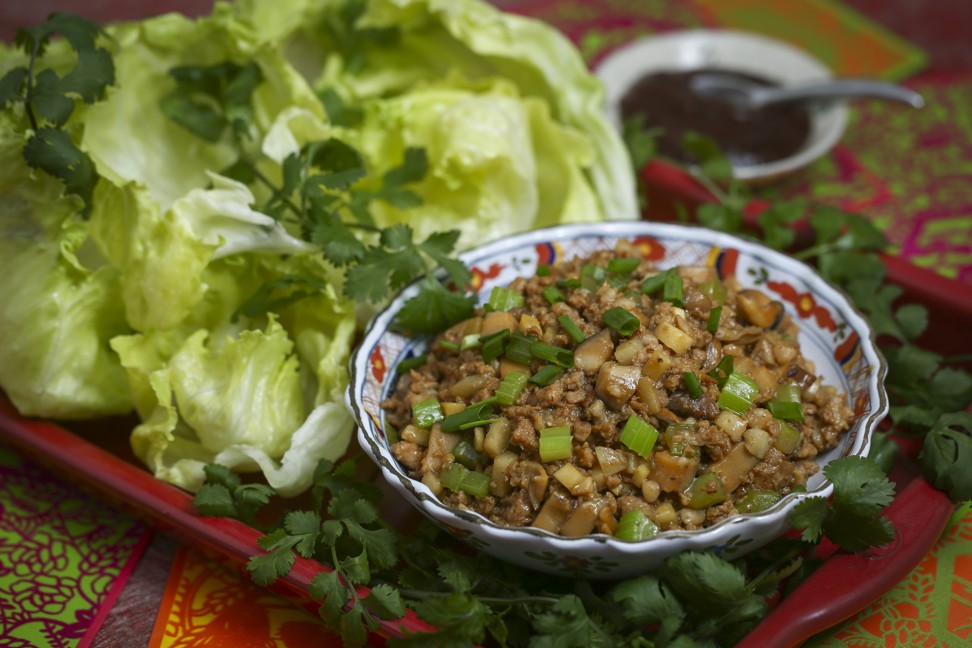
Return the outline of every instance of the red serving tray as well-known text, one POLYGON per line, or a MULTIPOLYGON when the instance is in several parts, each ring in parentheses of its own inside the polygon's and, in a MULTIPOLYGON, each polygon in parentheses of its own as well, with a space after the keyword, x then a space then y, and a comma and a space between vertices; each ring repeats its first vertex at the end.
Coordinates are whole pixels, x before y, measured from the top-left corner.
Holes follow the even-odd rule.
MULTIPOLYGON (((248 557, 262 552, 257 542, 262 532, 235 520, 200 516, 194 512, 191 494, 152 477, 132 454, 127 442, 132 420, 100 421, 69 425, 21 417, 5 398, 0 398, 0 441, 13 445, 34 461, 201 552, 245 574, 248 557)), ((897 529, 897 537, 889 546, 855 555, 835 553, 762 621, 736 648, 795 647, 810 636, 856 614, 902 579, 937 541, 954 508, 951 502, 922 478, 913 458, 913 448, 904 448, 892 474, 899 493, 887 512, 897 529)), ((957 334, 972 321, 972 288, 889 257, 885 257, 890 279, 904 288, 904 299, 928 306, 931 324, 923 339, 928 348, 944 353, 965 353, 966 336, 957 334)), ((713 198, 685 172, 660 162, 652 162, 641 175, 648 189, 653 218, 674 218, 679 206, 691 208, 713 198)), ((268 589, 315 614, 318 606, 307 593, 313 577, 328 568, 314 561, 298 558, 291 573, 268 589)), ((434 629, 410 612, 402 621, 384 623, 375 641, 406 631, 420 632, 434 629)), ((411 524, 402 512, 412 511, 393 490, 386 489, 383 511, 394 524, 411 524)), ((748 211, 752 225, 761 205, 754 203, 748 211)))

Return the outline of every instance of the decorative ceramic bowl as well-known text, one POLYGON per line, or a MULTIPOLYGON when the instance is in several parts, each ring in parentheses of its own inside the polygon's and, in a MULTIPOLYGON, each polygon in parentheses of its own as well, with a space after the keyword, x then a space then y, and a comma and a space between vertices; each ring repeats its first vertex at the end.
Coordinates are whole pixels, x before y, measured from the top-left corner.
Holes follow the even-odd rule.
MULTIPOLYGON (((505 285, 518 276, 533 276, 538 263, 552 264, 601 249, 613 249, 619 238, 633 241, 662 269, 676 265, 707 265, 715 267, 720 277, 735 276, 744 287, 757 287, 780 300, 800 328, 800 348, 826 382, 846 392, 857 418, 852 428, 841 438, 839 446, 817 458, 822 465, 843 455, 867 455, 874 429, 888 410, 883 384, 886 367, 875 346, 867 323, 842 294, 804 264, 759 245, 701 227, 647 222, 613 222, 559 226, 508 237, 462 255, 474 274, 474 287, 481 297, 487 297, 494 286, 505 285)), ((712 550, 731 560, 772 540, 787 530, 787 515, 802 499, 829 495, 833 488, 820 471, 809 480, 806 493, 792 493, 764 512, 732 516, 704 530, 666 531, 642 542, 624 542, 602 534, 570 538, 533 528, 501 526, 476 513, 443 505, 421 481, 413 480, 391 454, 384 430, 385 416, 379 404, 394 391, 397 363, 423 352, 429 338, 403 336, 389 328, 401 307, 419 288, 413 284, 372 320, 351 361, 351 384, 346 398, 359 426, 358 437, 360 445, 380 467, 385 479, 422 513, 471 546, 510 562, 544 572, 604 579, 630 576, 657 568, 668 556, 686 550, 712 550)))
MULTIPOLYGON (((610 119, 620 128, 619 104, 630 88, 644 75, 654 72, 676 72, 700 69, 718 69, 757 76, 781 85, 824 80, 833 76, 825 65, 802 50, 781 41, 743 31, 702 29, 670 32, 640 38, 618 48, 602 60, 594 72, 605 85, 606 107, 610 119)), ((753 183, 765 183, 802 168, 827 153, 841 139, 847 124, 848 110, 844 101, 808 104, 811 122, 809 135, 803 146, 789 157, 761 164, 733 166, 736 179, 753 183)))

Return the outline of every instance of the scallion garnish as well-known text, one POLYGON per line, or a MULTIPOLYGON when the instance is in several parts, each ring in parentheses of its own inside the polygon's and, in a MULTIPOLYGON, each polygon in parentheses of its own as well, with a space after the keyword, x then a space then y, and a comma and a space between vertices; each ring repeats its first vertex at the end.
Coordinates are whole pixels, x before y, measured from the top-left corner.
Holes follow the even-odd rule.
POLYGON ((713 301, 718 304, 725 304, 727 297, 727 291, 725 286, 719 279, 714 279, 700 283, 699 285, 699 291, 707 296, 713 301))
POLYGON ((604 324, 617 332, 621 335, 626 337, 631 335, 639 329, 641 324, 640 320, 633 314, 624 308, 620 307, 612 307, 603 313, 602 317, 604 324))
POLYGON ((528 379, 528 375, 519 371, 510 371, 503 379, 496 391, 496 401, 502 405, 510 405, 514 404, 521 394, 525 386, 528 379))
POLYGON ((536 276, 550 276, 552 271, 550 265, 541 263, 536 267, 536 276))
POLYGON ((634 452, 645 458, 650 458, 653 447, 659 435, 658 430, 637 415, 632 415, 627 421, 621 433, 620 438, 621 443, 634 452))
POLYGON ((711 333, 715 334, 718 329, 722 312, 722 306, 718 306, 711 309, 707 324, 707 331, 711 333))
POLYGON ((396 368, 396 373, 402 374, 407 372, 412 369, 417 368, 425 364, 427 360, 427 354, 420 354, 399 362, 396 368))
POLYGON ((617 257, 609 260, 607 267, 607 271, 613 274, 629 274, 635 270, 640 263, 640 260, 636 258, 624 257, 617 257))
POLYGON ((564 279, 561 279, 556 282, 557 287, 568 290, 574 290, 582 287, 582 283, 580 279, 574 278, 568 278, 564 279))
POLYGON ((682 278, 674 268, 668 271, 663 287, 663 299, 671 303, 675 306, 681 307, 684 303, 684 291, 682 278))
POLYGON ((429 428, 435 423, 443 420, 444 416, 440 402, 434 398, 430 398, 414 404, 412 407, 413 418, 417 427, 422 428, 429 428))
POLYGON ((506 340, 510 335, 509 329, 501 329, 486 336, 480 336, 480 342, 482 349, 482 354, 484 362, 490 363, 504 353, 506 340))
POLYGON ((728 410, 740 415, 748 411, 752 404, 755 397, 759 390, 758 384, 747 376, 733 371, 726 380, 719 397, 717 404, 720 408, 728 410))
POLYGON ((473 333, 464 336, 459 346, 460 351, 479 347, 481 344, 480 340, 481 336, 479 333, 473 333))
POLYGON ((493 412, 493 407, 494 399, 488 399, 474 404, 469 405, 465 410, 450 415, 442 419, 440 426, 443 432, 454 432, 480 425, 484 425, 492 421, 491 416, 493 412))
POLYGON ((651 295, 660 291, 664 287, 667 276, 672 270, 670 269, 647 278, 643 283, 641 289, 642 293, 645 294, 651 295))
POLYGON ((615 531, 614 537, 622 541, 635 542, 645 540, 657 534, 658 530, 657 525, 644 515, 640 509, 633 509, 626 513, 620 518, 618 526, 615 531))
POLYGON ((558 321, 571 338, 577 343, 582 342, 585 338, 583 331, 578 326, 568 315, 562 315, 558 317, 558 321))
POLYGON ((683 372, 683 380, 689 395, 692 399, 696 399, 703 395, 703 391, 698 376, 693 372, 683 372))
POLYGON ((802 420, 804 416, 802 405, 801 393, 799 386, 793 383, 787 383, 778 387, 775 394, 774 398, 768 402, 767 407, 774 417, 781 420, 802 420))
POLYGON ((501 286, 495 286, 492 290, 487 305, 494 311, 507 311, 513 308, 523 306, 524 302, 524 298, 522 294, 508 288, 501 286))
POLYGON ((566 298, 556 286, 550 285, 552 286, 547 286, 543 289, 542 293, 545 299, 551 304, 561 302, 565 302, 566 298))
POLYGON ((563 373, 563 369, 553 364, 549 364, 543 366, 529 378, 528 382, 543 387, 548 385, 559 377, 563 373))
POLYGON ((531 360, 531 353, 530 349, 535 342, 535 340, 518 333, 513 333, 505 346, 504 357, 514 362, 521 364, 528 365, 531 360))
POLYGON ((455 492, 465 492, 475 497, 485 497, 489 492, 490 477, 484 473, 468 469, 458 463, 454 462, 439 474, 440 483, 445 487, 455 492))
POLYGON ((437 343, 440 348, 452 351, 459 351, 460 349, 459 345, 449 341, 445 340, 441 340, 437 343))
POLYGON ((733 371, 733 356, 725 355, 715 367, 707 374, 716 379, 720 388, 721 389, 725 384, 727 378, 733 371))
POLYGON ((467 468, 473 468, 476 464, 480 457, 480 453, 476 450, 473 442, 467 438, 462 438, 453 449, 452 453, 454 460, 467 468))
POLYGON ((564 368, 572 367, 574 362, 574 353, 570 350, 557 347, 541 342, 535 342, 529 348, 530 354, 534 357, 554 364, 564 368))
POLYGON ((604 282, 607 274, 605 268, 594 264, 585 264, 581 269, 581 287, 595 293, 604 282))
POLYGON ((546 462, 556 461, 570 458, 572 454, 572 436, 570 426, 557 426, 540 430, 539 437, 539 452, 541 461, 546 462))

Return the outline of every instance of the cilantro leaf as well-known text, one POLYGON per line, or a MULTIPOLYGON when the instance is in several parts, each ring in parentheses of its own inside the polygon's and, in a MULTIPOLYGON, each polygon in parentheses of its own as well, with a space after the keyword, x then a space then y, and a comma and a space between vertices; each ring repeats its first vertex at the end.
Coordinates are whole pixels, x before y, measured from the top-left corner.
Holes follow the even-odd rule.
POLYGON ((300 539, 289 537, 284 529, 279 529, 271 534, 260 539, 259 543, 268 553, 249 557, 247 567, 254 581, 261 586, 267 586, 289 573, 295 561, 295 555, 292 548, 300 539))
POLYGON ((813 497, 803 501, 795 507, 788 518, 791 525, 798 529, 803 529, 802 538, 805 542, 816 543, 822 538, 824 523, 830 510, 827 500, 822 497, 813 497))
POLYGON ((445 329, 453 324, 472 316, 476 300, 471 296, 448 290, 438 282, 430 279, 426 283, 422 292, 408 300, 398 314, 395 322, 396 326, 419 333, 434 333, 445 329))
POLYGON ((684 617, 685 613, 678 599, 665 583, 656 575, 646 575, 624 581, 613 587, 608 596, 609 600, 619 605, 625 618, 635 625, 650 625, 666 623, 679 625, 684 617))
POLYGON ((783 202, 775 202, 757 216, 757 223, 762 229, 765 243, 770 247, 781 250, 790 246, 796 238, 796 230, 789 226, 803 217, 807 209, 806 201, 800 200, 794 200, 783 202))
POLYGON ((581 599, 574 595, 566 595, 551 606, 547 612, 539 614, 534 620, 533 625, 538 634, 531 642, 532 648, 585 648, 593 646, 608 646, 604 634, 593 619, 588 615, 581 599))
POLYGON ((958 502, 972 499, 972 471, 968 470, 972 461, 972 414, 963 411, 941 415, 929 432, 918 458, 924 474, 935 487, 944 491, 953 501, 958 502))
POLYGON ((193 503, 197 510, 203 515, 217 517, 234 517, 237 511, 235 503, 228 488, 221 484, 206 483, 199 490, 194 497, 193 503))
POLYGON ((91 158, 75 145, 66 131, 48 127, 42 127, 25 143, 23 154, 29 166, 43 170, 50 175, 63 181, 67 192, 79 196, 84 204, 82 215, 86 216, 91 212, 93 192, 99 178, 91 158))
POLYGON ((894 496, 894 485, 887 479, 886 475, 874 461, 865 457, 847 456, 832 461, 825 467, 823 472, 834 484, 834 504, 836 508, 865 517, 879 515, 882 509, 890 504, 894 496))
POLYGON ((397 619, 401 618, 406 614, 406 610, 404 602, 400 593, 390 585, 386 583, 381 583, 371 587, 369 594, 362 600, 365 605, 382 619, 397 619))

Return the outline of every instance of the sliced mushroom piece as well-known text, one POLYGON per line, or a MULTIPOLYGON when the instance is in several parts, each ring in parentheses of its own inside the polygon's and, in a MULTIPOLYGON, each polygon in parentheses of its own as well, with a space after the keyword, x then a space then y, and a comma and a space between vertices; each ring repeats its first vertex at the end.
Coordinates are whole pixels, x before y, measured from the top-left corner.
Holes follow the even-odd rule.
POLYGON ((693 399, 687 393, 680 391, 672 393, 668 400, 668 408, 672 411, 682 416, 691 416, 699 419, 703 419, 713 421, 719 416, 720 410, 717 404, 707 396, 703 395, 693 399))
POLYGON ((772 299, 760 290, 746 289, 737 294, 736 302, 742 319, 754 325, 764 329, 775 328, 782 319, 784 312, 782 303, 772 299))
POLYGON ((536 517, 533 523, 534 527, 546 530, 557 534, 574 507, 574 500, 565 494, 558 491, 553 491, 536 517))
POLYGON ((598 371, 603 364, 610 358, 614 350, 614 344, 608 329, 603 329, 596 334, 586 339, 577 346, 574 352, 574 367, 582 371, 586 374, 592 374, 598 371))
POLYGON ((612 362, 605 362, 599 370, 594 392, 611 409, 618 410, 630 400, 636 389, 641 376, 641 368, 636 366, 622 365, 612 362))
POLYGON ((528 494, 532 508, 536 510, 541 504, 546 496, 549 482, 549 478, 544 468, 540 463, 532 461, 524 461, 517 464, 515 476, 510 479, 514 486, 524 488, 528 494))

